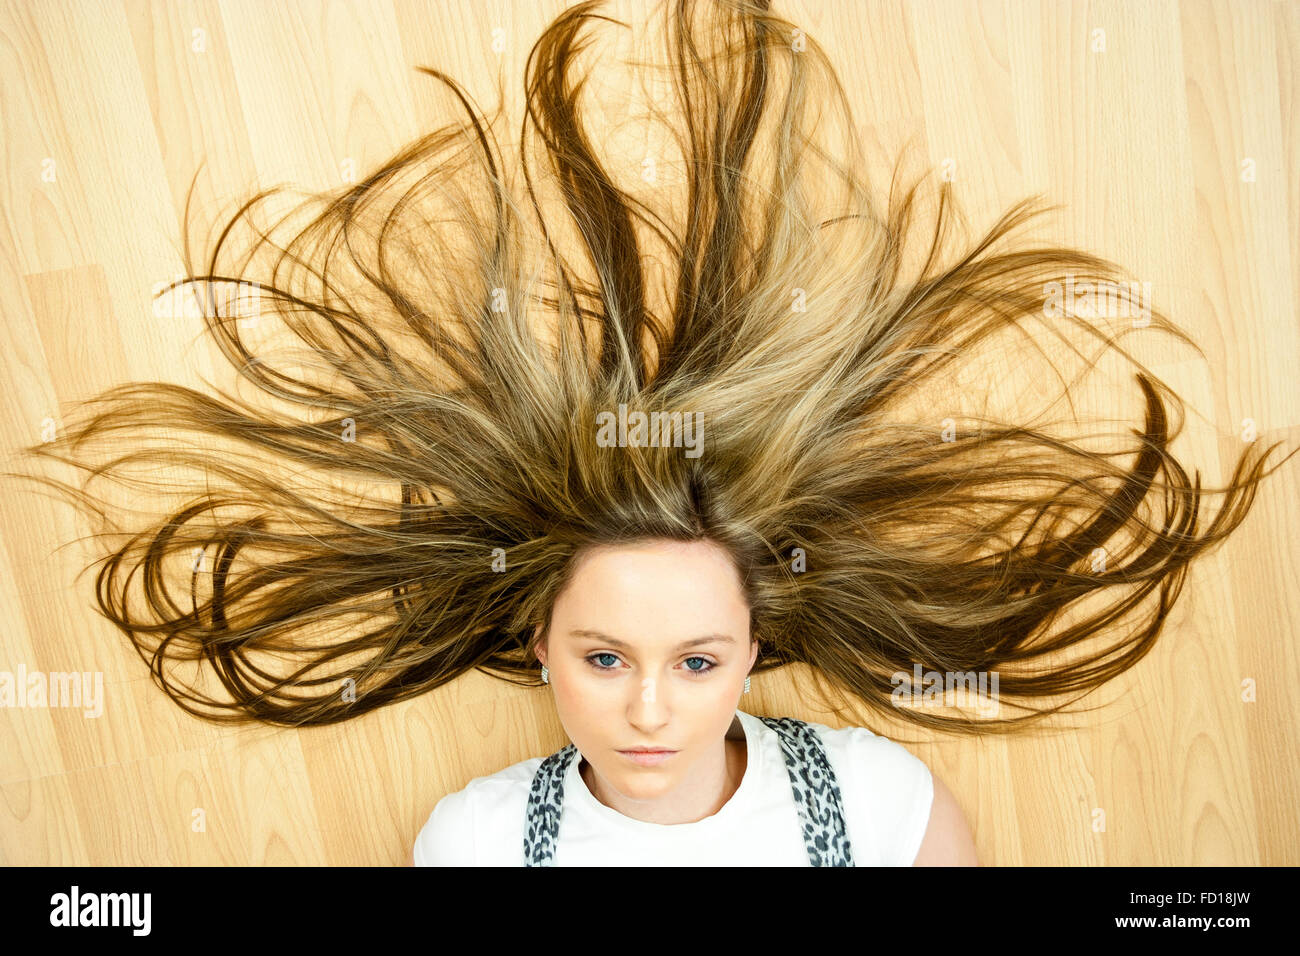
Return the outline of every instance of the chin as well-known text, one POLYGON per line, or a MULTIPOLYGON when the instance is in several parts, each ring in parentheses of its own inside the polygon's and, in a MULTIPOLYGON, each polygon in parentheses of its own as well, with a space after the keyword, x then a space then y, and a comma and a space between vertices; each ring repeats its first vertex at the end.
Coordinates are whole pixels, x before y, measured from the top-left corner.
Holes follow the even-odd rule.
POLYGON ((633 800, 651 800, 656 799, 671 791, 676 781, 663 772, 650 768, 640 768, 632 773, 624 772, 612 777, 606 777, 615 788, 626 797, 633 800))

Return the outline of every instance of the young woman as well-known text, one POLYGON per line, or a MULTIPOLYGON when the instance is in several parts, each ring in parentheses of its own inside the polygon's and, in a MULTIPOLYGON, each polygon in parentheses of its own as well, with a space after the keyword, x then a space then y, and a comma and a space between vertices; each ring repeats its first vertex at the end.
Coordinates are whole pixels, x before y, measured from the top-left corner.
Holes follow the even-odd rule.
MULTIPOLYGON (((1180 398, 1122 348, 1103 289, 1118 293, 1123 332, 1191 341, 1100 258, 1060 246, 999 247, 1033 212, 1021 202, 975 244, 952 246, 950 182, 918 246, 913 237, 916 184, 878 203, 853 137, 845 94, 824 53, 806 32, 755 2, 682 0, 666 7, 666 130, 649 154, 614 159, 615 134, 589 126, 578 60, 605 19, 590 2, 563 11, 530 54, 520 155, 509 161, 459 85, 437 70, 467 119, 420 139, 362 181, 339 191, 267 262, 268 233, 232 268, 219 265, 237 224, 225 227, 203 270, 185 264, 211 334, 226 356, 276 407, 154 382, 105 394, 90 414, 32 450, 114 478, 144 464, 151 493, 174 489, 178 500, 111 554, 97 581, 100 610, 127 633, 176 704, 207 719, 298 726, 345 721, 436 688, 471 670, 550 689, 571 746, 506 768, 438 800, 415 846, 414 863, 544 864, 661 862, 849 865, 975 862, 971 838, 951 793, 901 746, 862 727, 837 728, 738 709, 751 675, 796 661, 878 712, 938 731, 1005 732, 1055 713, 1139 661, 1155 642, 1191 562, 1245 519, 1269 453, 1249 444, 1225 488, 1202 488, 1170 452, 1180 398), (1134 362, 1145 423, 1105 450, 1048 423, 1004 422, 965 410, 958 365, 1005 332, 1016 345, 1045 325, 1053 342, 1081 332, 1134 362), (994 677, 998 705, 1027 712, 989 719, 930 705, 899 706, 900 682, 917 671, 994 677), (1207 527, 1199 504, 1220 492, 1227 499, 1207 527)), ((1067 378, 995 348, 1012 386, 1067 378)), ((108 510, 86 490, 72 495, 94 518, 108 510)))
POLYGON ((807 723, 795 731, 737 709, 760 647, 751 630, 749 599, 731 556, 714 542, 658 540, 589 548, 582 553, 534 648, 572 746, 551 757, 525 760, 442 798, 417 838, 412 859, 420 866, 551 865, 976 865, 976 851, 967 823, 951 792, 902 746, 863 728, 834 729, 807 723))

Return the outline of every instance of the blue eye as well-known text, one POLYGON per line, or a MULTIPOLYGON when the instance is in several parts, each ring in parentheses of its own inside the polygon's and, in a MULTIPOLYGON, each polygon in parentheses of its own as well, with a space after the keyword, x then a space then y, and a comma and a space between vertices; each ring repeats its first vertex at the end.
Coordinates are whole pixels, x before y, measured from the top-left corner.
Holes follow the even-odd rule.
MULTIPOLYGON (((607 652, 601 652, 584 658, 592 667, 599 671, 611 671, 615 669, 615 665, 618 660, 617 655, 607 652), (597 663, 602 659, 612 659, 613 663, 597 663)), ((707 674, 717 666, 714 662, 702 657, 694 656, 687 659, 687 672, 696 675, 707 674), (688 662, 698 661, 705 665, 700 667, 690 667, 688 662)))

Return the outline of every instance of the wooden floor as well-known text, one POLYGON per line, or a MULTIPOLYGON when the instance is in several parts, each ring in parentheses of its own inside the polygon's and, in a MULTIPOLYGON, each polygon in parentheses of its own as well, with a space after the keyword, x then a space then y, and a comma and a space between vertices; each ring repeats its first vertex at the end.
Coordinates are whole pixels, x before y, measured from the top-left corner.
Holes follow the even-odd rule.
MULTIPOLYGON (((1114 258, 1151 284, 1158 304, 1202 342, 1208 363, 1171 348, 1153 365, 1191 404, 1183 447, 1211 485, 1226 479, 1246 439, 1300 443, 1300 68, 1300 4, 1292 2, 776 2, 775 7, 822 42, 839 65, 872 161, 883 172, 909 139, 950 172, 973 226, 986 226, 1011 202, 1039 190, 1064 206, 1050 236, 1114 258)), ((127 379, 230 379, 195 336, 201 324, 153 318, 151 291, 180 272, 179 225, 185 192, 201 160, 205 212, 277 181, 310 190, 336 186, 435 124, 435 83, 413 68, 432 65, 459 77, 486 107, 498 71, 516 93, 530 45, 561 4, 485 2, 2 2, 4 154, 0 195, 0 348, 6 408, 0 433, 5 448, 37 440, 60 406, 127 379)), ((160 693, 120 634, 90 610, 92 576, 74 577, 92 556, 69 542, 84 530, 51 500, 6 489, 0 497, 0 671, 102 671, 106 704, 100 717, 51 708, 0 711, 0 862, 7 864, 403 864, 433 803, 470 779, 566 743, 546 689, 521 689, 480 675, 339 727, 297 732, 258 728, 225 732, 183 714, 160 693)), ((1300 864, 1300 664, 1295 591, 1299 461, 1264 486, 1246 526, 1194 570, 1166 633, 1150 657, 1095 698, 1107 706, 1075 720, 1083 729, 1004 740, 929 739, 921 732, 872 727, 904 741, 959 795, 985 864, 1300 864)), ((756 678, 745 709, 840 724, 808 696, 809 682, 788 671, 756 678)), ((609 12, 639 26, 647 7, 614 3, 609 12)))

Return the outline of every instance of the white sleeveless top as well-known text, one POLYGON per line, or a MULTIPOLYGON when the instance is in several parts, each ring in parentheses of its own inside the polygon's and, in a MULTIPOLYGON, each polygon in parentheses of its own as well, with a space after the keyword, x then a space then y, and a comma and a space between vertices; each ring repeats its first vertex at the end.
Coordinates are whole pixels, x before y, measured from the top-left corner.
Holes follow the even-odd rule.
MULTIPOLYGON (((719 811, 699 821, 680 824, 650 823, 630 818, 596 800, 579 773, 579 760, 573 760, 564 779, 564 799, 555 858, 556 866, 811 866, 777 733, 751 714, 736 710, 747 744, 747 765, 739 788, 719 811)), ((860 727, 835 729, 809 721, 821 739, 838 782, 855 866, 911 866, 928 825, 934 785, 928 767, 900 744, 860 727)), ((414 847, 415 866, 523 866, 525 809, 532 780, 544 757, 533 757, 491 775, 474 778, 465 787, 440 799, 419 834, 414 847)))

